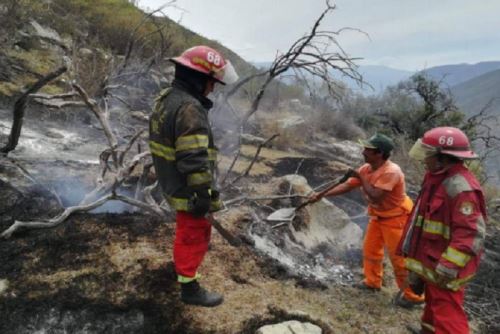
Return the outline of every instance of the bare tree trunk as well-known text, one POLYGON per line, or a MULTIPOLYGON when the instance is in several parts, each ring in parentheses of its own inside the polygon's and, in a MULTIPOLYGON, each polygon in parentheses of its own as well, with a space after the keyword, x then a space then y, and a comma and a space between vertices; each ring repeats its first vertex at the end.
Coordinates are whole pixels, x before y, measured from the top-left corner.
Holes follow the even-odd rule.
POLYGON ((21 133, 25 109, 28 102, 29 95, 35 93, 49 82, 61 75, 63 73, 67 71, 67 67, 63 66, 47 75, 39 80, 25 92, 21 96, 15 103, 13 113, 13 122, 7 145, 0 149, 0 152, 6 155, 11 151, 15 149, 18 143, 19 138, 21 133))

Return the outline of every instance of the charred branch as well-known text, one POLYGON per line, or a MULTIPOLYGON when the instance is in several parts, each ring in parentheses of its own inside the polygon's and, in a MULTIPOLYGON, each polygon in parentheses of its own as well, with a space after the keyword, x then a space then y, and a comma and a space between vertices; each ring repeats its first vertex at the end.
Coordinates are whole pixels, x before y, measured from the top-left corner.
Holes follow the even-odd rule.
MULTIPOLYGON (((337 73, 343 76, 347 76, 359 84, 363 83, 362 76, 358 71, 354 61, 360 59, 351 57, 347 54, 337 41, 336 36, 346 30, 355 30, 357 29, 346 28, 335 31, 325 31, 319 30, 320 25, 326 15, 335 9, 335 5, 331 5, 329 1, 326 1, 326 8, 321 14, 315 22, 311 31, 304 36, 296 40, 286 52, 276 57, 269 70, 255 74, 243 79, 231 90, 224 97, 223 99, 227 105, 228 98, 232 95, 246 83, 253 79, 267 75, 263 83, 260 87, 249 109, 245 112, 243 117, 240 122, 239 131, 241 136, 249 119, 258 109, 265 92, 270 83, 282 74, 289 70, 295 70, 309 74, 320 79, 327 84, 331 95, 335 96, 335 92, 337 87, 332 77, 332 73, 337 73), (329 49, 333 46, 335 50, 329 49)), ((226 174, 222 183, 226 180, 227 176, 231 171, 240 155, 241 155, 239 147, 226 174)), ((238 145, 241 146, 241 138, 238 145)))
MULTIPOLYGON (((146 14, 141 21, 136 25, 132 31, 127 44, 125 56, 122 64, 118 72, 119 75, 127 66, 129 61, 135 45, 139 40, 136 36, 139 30, 148 20, 152 20, 155 24, 158 29, 152 33, 159 33, 161 38, 161 53, 163 53, 165 48, 165 39, 162 32, 165 27, 164 25, 159 26, 154 20, 154 15, 158 13, 162 13, 162 11, 165 7, 174 5, 177 0, 172 0, 157 9, 151 12, 146 14)), ((148 37, 146 36, 141 38, 148 37)))
MULTIPOLYGON (((259 145, 255 154, 252 160, 248 166, 243 174, 241 174, 228 184, 228 185, 232 185, 242 178, 248 176, 262 149, 262 148, 277 137, 279 136, 279 134, 275 134, 269 138, 264 142, 259 145)), ((232 161, 231 167, 235 165, 236 158, 232 161)), ((230 172, 230 171, 231 170, 227 171, 230 172)))
POLYGON ((16 232, 21 229, 45 229, 57 227, 67 219, 71 214, 78 212, 85 212, 90 211, 105 204, 107 201, 114 200, 119 200, 130 205, 134 206, 162 217, 166 217, 166 213, 160 209, 158 210, 145 203, 126 196, 120 195, 113 192, 102 197, 92 203, 69 207, 64 210, 61 214, 47 221, 33 221, 29 222, 17 221, 1 234, 0 236, 5 239, 9 238, 16 232))
POLYGON ((110 126, 108 121, 109 115, 107 109, 104 111, 99 107, 95 100, 91 99, 86 92, 79 84, 73 83, 72 86, 78 93, 82 99, 85 103, 99 120, 102 126, 112 153, 113 161, 116 167, 118 167, 118 161, 116 151, 118 144, 118 142, 110 126))
POLYGON ((30 95, 35 93, 44 86, 48 83, 67 71, 67 68, 64 66, 48 74, 39 80, 32 86, 21 95, 21 96, 15 103, 13 111, 13 122, 10 135, 9 136, 8 143, 1 150, 0 148, 0 153, 4 153, 6 155, 11 151, 15 149, 18 143, 19 138, 21 133, 25 109, 29 100, 30 95))

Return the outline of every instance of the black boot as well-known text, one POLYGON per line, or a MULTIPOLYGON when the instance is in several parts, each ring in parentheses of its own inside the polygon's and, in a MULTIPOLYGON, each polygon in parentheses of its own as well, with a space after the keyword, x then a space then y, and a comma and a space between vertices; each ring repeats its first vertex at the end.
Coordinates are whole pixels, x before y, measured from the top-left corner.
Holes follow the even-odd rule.
POLYGON ((192 305, 196 305, 208 307, 213 307, 218 305, 223 302, 223 296, 217 293, 206 291, 196 280, 188 283, 181 283, 181 299, 184 303, 192 305))

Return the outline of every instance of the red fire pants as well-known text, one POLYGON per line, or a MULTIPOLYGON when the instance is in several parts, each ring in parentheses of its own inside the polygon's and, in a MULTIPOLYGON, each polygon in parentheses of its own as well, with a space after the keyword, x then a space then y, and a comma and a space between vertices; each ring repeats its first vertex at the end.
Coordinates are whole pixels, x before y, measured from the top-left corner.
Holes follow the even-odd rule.
POLYGON ((431 283, 426 283, 425 294, 425 306, 422 318, 422 333, 445 334, 469 334, 469 328, 466 315, 463 308, 464 296, 464 287, 457 291, 453 291, 441 288, 431 283))
POLYGON ((186 212, 178 211, 176 217, 176 230, 173 253, 175 268, 179 282, 187 282, 197 277, 197 269, 201 264, 208 248, 211 232, 211 225, 205 217, 196 217, 186 212))

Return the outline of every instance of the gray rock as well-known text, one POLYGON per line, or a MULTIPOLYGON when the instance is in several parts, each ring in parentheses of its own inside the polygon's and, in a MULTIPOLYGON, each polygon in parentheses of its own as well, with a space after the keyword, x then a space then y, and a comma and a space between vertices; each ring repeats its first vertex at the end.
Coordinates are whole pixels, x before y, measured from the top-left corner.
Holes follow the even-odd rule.
MULTIPOLYGON (((306 248, 311 249, 325 242, 335 247, 340 253, 352 249, 357 249, 361 248, 362 240, 362 229, 350 220, 349 216, 342 210, 326 199, 320 201, 306 206, 303 210, 307 211, 307 215, 308 221, 306 222, 307 228, 299 230, 294 230, 293 234, 296 240, 302 243, 306 248)), ((303 176, 293 174, 285 176, 284 179, 292 185, 293 193, 304 194, 310 194, 312 190, 303 176)))
POLYGON ((308 322, 304 323, 294 320, 288 321, 277 324, 271 325, 267 325, 262 327, 257 330, 256 334, 322 334, 322 329, 315 325, 308 322))
POLYGON ((29 22, 34 29, 36 37, 37 36, 44 39, 51 40, 55 42, 59 45, 64 44, 64 43, 59 34, 54 30, 50 28, 41 26, 38 22, 37 22, 33 20, 29 22))
POLYGON ((9 287, 9 281, 6 279, 0 279, 0 296, 1 296, 5 294, 9 287))

